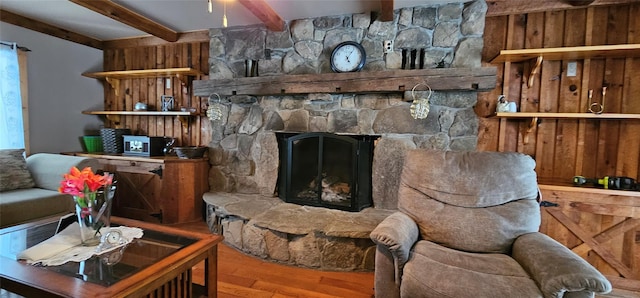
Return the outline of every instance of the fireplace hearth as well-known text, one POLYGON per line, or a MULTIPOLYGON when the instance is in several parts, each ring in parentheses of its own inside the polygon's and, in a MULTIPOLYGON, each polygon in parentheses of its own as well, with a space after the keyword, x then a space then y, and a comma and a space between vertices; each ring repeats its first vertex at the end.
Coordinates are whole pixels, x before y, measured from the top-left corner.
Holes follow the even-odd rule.
POLYGON ((374 143, 378 136, 360 135, 339 135, 322 132, 311 133, 277 133, 280 156, 280 162, 277 193, 284 202, 349 211, 359 211, 366 207, 372 206, 371 187, 371 175, 374 143))

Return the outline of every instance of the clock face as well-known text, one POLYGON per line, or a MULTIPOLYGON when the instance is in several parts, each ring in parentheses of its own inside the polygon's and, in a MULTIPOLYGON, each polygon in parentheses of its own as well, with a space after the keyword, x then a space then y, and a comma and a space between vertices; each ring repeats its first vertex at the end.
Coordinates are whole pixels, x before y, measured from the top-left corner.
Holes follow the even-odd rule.
POLYGON ((331 66, 333 71, 338 72, 351 72, 358 71, 362 69, 365 63, 366 58, 366 54, 364 48, 358 43, 352 41, 348 41, 338 44, 334 49, 331 55, 331 66))
POLYGON ((119 242, 121 238, 121 233, 117 230, 110 230, 106 235, 106 241, 110 244, 114 245, 115 244, 119 244, 119 242))

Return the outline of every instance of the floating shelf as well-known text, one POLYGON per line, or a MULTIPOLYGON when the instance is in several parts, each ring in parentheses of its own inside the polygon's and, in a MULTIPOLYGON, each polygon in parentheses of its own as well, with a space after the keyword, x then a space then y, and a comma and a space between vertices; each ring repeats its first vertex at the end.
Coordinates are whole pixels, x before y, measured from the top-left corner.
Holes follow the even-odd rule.
POLYGON ((597 114, 591 113, 549 113, 527 112, 518 112, 514 113, 504 112, 494 113, 493 117, 502 118, 553 118, 560 119, 565 118, 588 119, 600 119, 604 120, 621 119, 640 119, 640 114, 630 114, 608 113, 597 114))
POLYGON ((534 77, 540 68, 543 60, 575 60, 601 58, 619 58, 636 57, 640 56, 640 44, 621 44, 617 45, 609 45, 587 46, 549 48, 522 49, 512 50, 501 50, 499 55, 492 59, 490 63, 519 62, 536 59, 535 65, 532 67, 527 84, 528 88, 532 86, 534 77))
POLYGON ((97 115, 128 115, 151 116, 194 116, 199 114, 196 112, 169 111, 83 111, 82 114, 97 115))
POLYGON ((120 79, 148 78, 165 77, 174 77, 178 78, 183 86, 189 86, 189 77, 200 76, 204 74, 200 71, 192 68, 167 68, 165 69, 155 69, 133 70, 113 71, 97 72, 83 73, 82 76, 99 79, 105 79, 117 93, 119 88, 120 79))
POLYGON ((615 120, 636 119, 640 120, 640 114, 630 114, 608 113, 597 114, 593 113, 551 113, 529 112, 498 112, 491 116, 492 117, 507 119, 530 119, 527 129, 524 133, 523 138, 523 143, 527 144, 529 139, 529 135, 539 123, 540 119, 546 118, 547 119, 580 119, 603 120, 615 120))
POLYGON ((93 115, 104 115, 108 119, 116 123, 120 122, 120 115, 139 116, 177 116, 179 121, 180 121, 185 129, 189 128, 188 127, 189 121, 189 117, 193 116, 197 116, 201 115, 197 112, 168 111, 83 111, 82 114, 93 115))
POLYGON ((544 48, 509 50, 502 50, 499 55, 492 60, 491 63, 514 62, 519 62, 537 58, 541 56, 546 60, 573 60, 615 57, 622 58, 640 56, 640 44, 621 44, 619 45, 580 46, 574 47, 544 48))
POLYGON ((165 69, 153 69, 135 70, 113 71, 98 72, 84 73, 81 75, 88 77, 99 79, 104 78, 126 79, 137 78, 164 77, 177 76, 196 76, 204 74, 198 70, 191 68, 167 68, 165 69))

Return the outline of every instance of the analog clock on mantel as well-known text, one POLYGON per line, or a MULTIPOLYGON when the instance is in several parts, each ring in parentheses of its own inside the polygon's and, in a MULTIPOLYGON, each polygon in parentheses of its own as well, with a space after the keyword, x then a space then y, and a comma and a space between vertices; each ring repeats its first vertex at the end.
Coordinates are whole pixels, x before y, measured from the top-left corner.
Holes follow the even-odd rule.
POLYGON ((347 41, 341 43, 336 46, 332 52, 330 59, 331 67, 334 72, 353 72, 358 71, 362 69, 365 63, 366 57, 366 53, 362 45, 356 42, 352 41, 347 41))

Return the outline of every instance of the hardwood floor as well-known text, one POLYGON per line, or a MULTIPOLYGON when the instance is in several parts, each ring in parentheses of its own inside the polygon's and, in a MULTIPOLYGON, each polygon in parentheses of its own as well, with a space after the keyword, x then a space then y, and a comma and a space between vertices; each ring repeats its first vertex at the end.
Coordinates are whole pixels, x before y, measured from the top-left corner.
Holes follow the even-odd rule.
MULTIPOLYGON (((218 297, 224 298, 239 297, 272 297, 276 298, 293 297, 374 297, 373 272, 328 272, 282 265, 264 261, 255 257, 248 256, 222 243, 219 247, 218 290, 218 297)), ((602 298, 639 298, 640 294, 636 282, 632 282, 624 289, 616 288, 609 294, 595 296, 602 298)), ((210 232, 204 221, 177 225, 182 228, 206 233, 210 232)), ((200 264, 193 268, 193 278, 196 283, 203 284, 203 265, 200 264)), ((629 281, 616 281, 621 285, 629 281)))
MULTIPOLYGON (((239 297, 249 297, 253 298, 270 297, 278 298, 293 297, 351 297, 356 298, 373 297, 373 272, 329 272, 283 265, 265 261, 255 257, 248 256, 222 243, 218 250, 218 297, 224 298, 239 297)), ((203 232, 209 232, 204 222, 196 222, 179 225, 176 227, 203 232)), ((203 264, 199 264, 193 268, 193 278, 195 283, 203 284, 204 278, 204 269, 203 264)))

